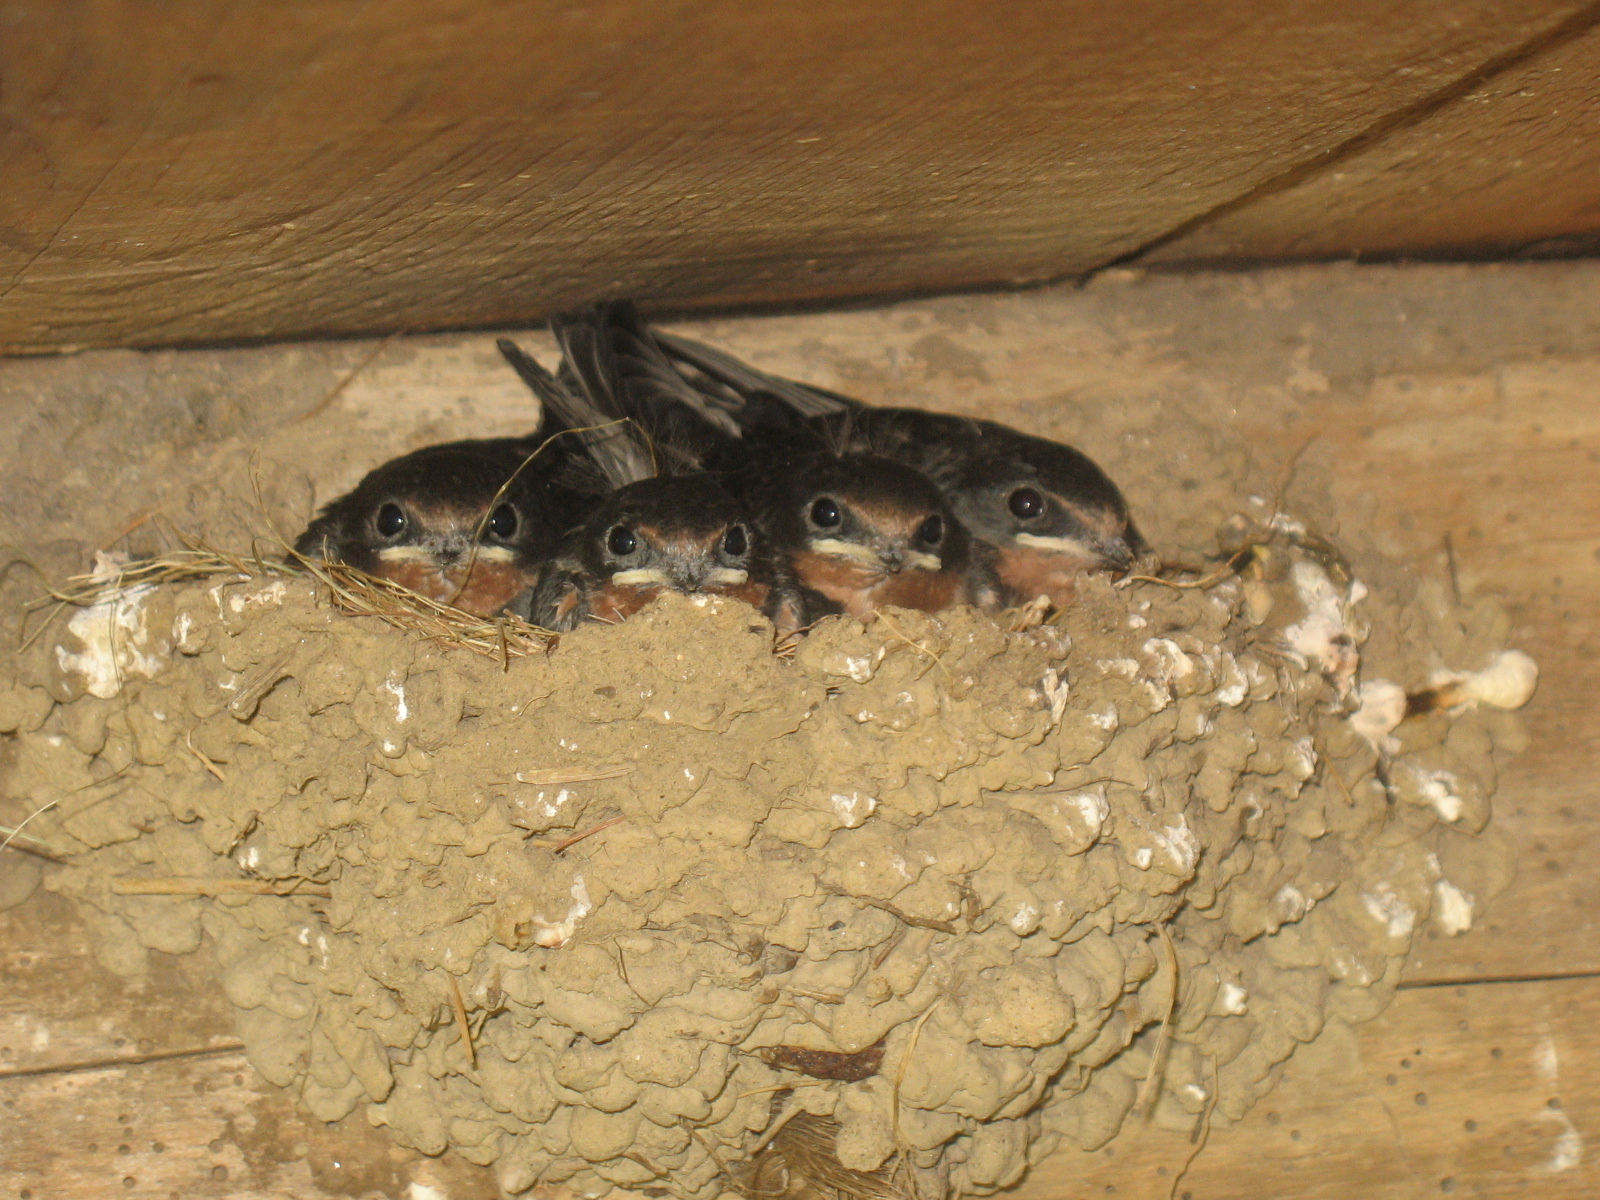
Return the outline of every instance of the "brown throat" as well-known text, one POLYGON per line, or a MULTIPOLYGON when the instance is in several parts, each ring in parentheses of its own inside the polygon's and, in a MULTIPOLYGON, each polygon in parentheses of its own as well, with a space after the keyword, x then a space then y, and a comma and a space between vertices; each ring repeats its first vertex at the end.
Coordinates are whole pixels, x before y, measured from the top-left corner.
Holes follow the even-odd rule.
POLYGON ((999 549, 995 566, 998 577, 1016 602, 1026 602, 1045 594, 1057 608, 1071 603, 1075 597, 1077 576, 1103 565, 1096 558, 1049 552, 1013 546, 999 549))
POLYGON ((801 582, 841 606, 847 614, 859 618, 887 605, 932 612, 971 600, 964 579, 956 572, 913 569, 886 575, 854 560, 803 550, 793 556, 794 569, 801 582))
POLYGON ((655 584, 643 586, 616 585, 607 581, 590 603, 590 616, 604 621, 617 622, 637 613, 667 589, 664 585, 655 584))
POLYGON ((371 573, 400 585, 427 598, 479 616, 492 616, 508 603, 537 582, 537 574, 525 572, 511 564, 481 560, 472 561, 470 574, 464 564, 441 571, 436 563, 419 561, 380 562, 371 573))

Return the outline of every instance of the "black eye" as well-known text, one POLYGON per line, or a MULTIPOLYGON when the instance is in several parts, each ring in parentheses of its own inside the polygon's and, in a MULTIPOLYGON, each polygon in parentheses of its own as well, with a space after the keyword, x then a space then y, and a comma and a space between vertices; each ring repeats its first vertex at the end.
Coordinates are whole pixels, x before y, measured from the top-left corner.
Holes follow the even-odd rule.
POLYGON ((1020 519, 1027 520, 1037 517, 1043 513, 1045 506, 1044 498, 1033 488, 1022 487, 1013 492, 1008 499, 1008 507, 1012 514, 1020 519))
POLYGON ((725 532, 722 545, 724 552, 731 557, 739 557, 745 554, 747 549, 747 536, 744 527, 736 524, 725 532))
POLYGON ((633 553, 637 548, 637 539, 631 530, 622 526, 617 526, 612 529, 608 537, 607 544, 608 548, 612 554, 618 557, 624 557, 633 553))
POLYGON ((934 514, 925 519, 918 528, 916 536, 922 541, 928 544, 938 544, 944 536, 944 523, 940 515, 934 514))
POLYGON ((379 508, 376 517, 376 529, 382 537, 395 537, 406 528, 407 521, 404 513, 400 507, 393 503, 386 503, 379 508))
POLYGON ((836 501, 829 497, 822 497, 815 501, 810 510, 810 517, 813 523, 822 528, 830 528, 838 526, 842 520, 840 510, 836 501))
POLYGON ((519 522, 517 511, 509 504, 503 504, 496 508, 490 518, 488 525, 488 530, 498 538, 509 539, 516 533, 519 522))

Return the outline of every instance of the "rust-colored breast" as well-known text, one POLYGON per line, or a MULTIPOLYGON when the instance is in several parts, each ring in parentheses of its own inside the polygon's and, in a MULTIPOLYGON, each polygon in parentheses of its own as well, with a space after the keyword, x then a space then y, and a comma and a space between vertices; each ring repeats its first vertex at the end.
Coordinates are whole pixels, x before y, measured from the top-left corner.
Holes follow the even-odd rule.
POLYGON ((963 577, 955 572, 945 571, 909 570, 887 578, 870 592, 875 607, 893 606, 929 612, 937 612, 957 604, 969 602, 970 596, 963 577))
POLYGON ((770 585, 754 581, 750 581, 743 584, 727 587, 715 587, 706 589, 709 594, 726 596, 743 601, 758 609, 762 609, 766 603, 771 591, 770 585))
POLYGON ((882 581, 883 576, 849 559, 803 550, 792 555, 793 568, 800 582, 840 605, 847 614, 859 618, 871 613, 874 606, 868 594, 871 588, 882 581))
POLYGON ((607 582, 601 586, 598 592, 591 600, 590 615, 601 620, 615 622, 623 620, 641 610, 665 590, 661 585, 643 587, 619 586, 607 582))
POLYGON ((889 575, 878 573, 848 559, 803 550, 793 557, 794 570, 802 582, 841 606, 848 615, 862 619, 884 605, 934 612, 970 601, 970 591, 963 576, 955 572, 912 569, 889 575))
POLYGON ((1000 549, 996 561, 996 573, 1001 582, 1010 592, 1013 602, 1026 603, 1041 595, 1046 595, 1055 606, 1064 607, 1075 599, 1077 577, 1082 573, 1101 565, 1097 560, 1062 554, 1055 554, 1015 547, 1000 549))
POLYGON ((458 608, 478 616, 491 616, 537 581, 537 576, 506 563, 485 561, 474 562, 469 573, 460 567, 441 572, 435 563, 414 561, 395 563, 378 562, 371 574, 387 579, 431 600, 458 608))

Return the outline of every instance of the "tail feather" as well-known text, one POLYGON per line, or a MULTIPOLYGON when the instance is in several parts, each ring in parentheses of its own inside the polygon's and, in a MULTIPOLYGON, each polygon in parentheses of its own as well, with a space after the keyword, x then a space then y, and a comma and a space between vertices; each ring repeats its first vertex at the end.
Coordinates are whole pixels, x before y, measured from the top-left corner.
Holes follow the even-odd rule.
POLYGON ((615 396, 602 342, 580 318, 567 316, 552 323, 566 358, 558 378, 506 338, 497 343, 502 353, 537 396, 560 427, 576 431, 591 461, 612 489, 659 474, 651 441, 615 396))

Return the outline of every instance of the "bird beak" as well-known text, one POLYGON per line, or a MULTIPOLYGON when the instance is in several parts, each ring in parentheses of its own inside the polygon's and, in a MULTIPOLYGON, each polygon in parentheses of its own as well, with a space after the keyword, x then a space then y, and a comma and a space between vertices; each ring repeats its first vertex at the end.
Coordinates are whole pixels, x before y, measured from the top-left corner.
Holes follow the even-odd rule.
POLYGON ((1135 526, 1130 522, 1121 536, 1104 538, 1096 547, 1107 566, 1118 571, 1145 573, 1159 565, 1159 560, 1135 526))

